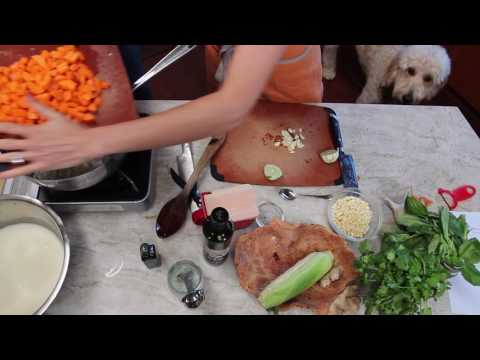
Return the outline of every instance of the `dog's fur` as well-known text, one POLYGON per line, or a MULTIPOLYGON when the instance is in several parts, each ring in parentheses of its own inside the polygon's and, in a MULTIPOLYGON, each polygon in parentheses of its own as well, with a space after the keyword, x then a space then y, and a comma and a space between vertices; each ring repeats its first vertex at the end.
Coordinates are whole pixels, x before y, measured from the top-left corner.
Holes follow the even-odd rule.
MULTIPOLYGON (((451 61, 444 47, 433 45, 357 45, 356 49, 359 61, 366 75, 366 83, 356 103, 383 103, 406 104, 417 104, 431 99, 436 96, 446 83, 451 72, 451 61)), ((336 76, 336 62, 338 45, 325 45, 323 52, 323 75, 325 79, 330 80, 336 76)))

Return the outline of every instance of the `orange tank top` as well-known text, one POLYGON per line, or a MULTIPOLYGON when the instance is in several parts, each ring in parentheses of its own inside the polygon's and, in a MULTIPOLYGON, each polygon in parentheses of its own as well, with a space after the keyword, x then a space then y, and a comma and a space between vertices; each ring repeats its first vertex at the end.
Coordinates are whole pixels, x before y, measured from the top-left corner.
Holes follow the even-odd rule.
MULTIPOLYGON (((321 50, 320 45, 289 45, 282 57, 274 69, 272 75, 263 92, 263 97, 271 101, 278 102, 296 103, 311 102, 322 102, 323 98, 322 66, 321 61, 321 50)), ((214 90, 219 86, 214 79, 215 73, 220 63, 220 45, 208 45, 206 48, 206 61, 208 82, 210 90, 214 90)))

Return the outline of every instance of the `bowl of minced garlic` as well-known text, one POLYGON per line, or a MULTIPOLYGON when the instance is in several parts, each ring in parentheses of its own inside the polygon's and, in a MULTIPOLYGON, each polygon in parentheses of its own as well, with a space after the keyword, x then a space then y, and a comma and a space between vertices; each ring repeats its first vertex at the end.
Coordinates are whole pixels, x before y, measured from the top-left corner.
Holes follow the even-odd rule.
POLYGON ((373 237, 380 228, 382 220, 382 214, 375 200, 362 193, 357 189, 346 189, 335 194, 330 200, 328 208, 328 222, 332 229, 339 235, 349 241, 357 242, 373 237))

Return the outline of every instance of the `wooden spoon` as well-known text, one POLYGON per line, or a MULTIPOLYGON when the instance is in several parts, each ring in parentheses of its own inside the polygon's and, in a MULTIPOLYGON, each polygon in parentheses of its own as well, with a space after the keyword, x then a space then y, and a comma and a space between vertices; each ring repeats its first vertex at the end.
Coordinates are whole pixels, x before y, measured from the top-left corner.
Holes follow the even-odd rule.
POLYGON ((166 238, 177 232, 185 222, 191 199, 191 194, 192 190, 204 168, 208 165, 209 161, 223 144, 225 140, 225 136, 214 138, 208 144, 181 193, 177 196, 166 203, 161 210, 157 218, 156 227, 156 232, 159 237, 166 238))

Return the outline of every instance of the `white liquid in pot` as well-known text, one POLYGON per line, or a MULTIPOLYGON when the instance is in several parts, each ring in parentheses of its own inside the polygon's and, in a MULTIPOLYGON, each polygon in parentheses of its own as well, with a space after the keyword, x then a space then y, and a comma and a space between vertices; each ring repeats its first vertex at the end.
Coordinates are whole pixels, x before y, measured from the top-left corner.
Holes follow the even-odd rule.
POLYGON ((61 240, 51 231, 43 226, 27 223, 21 223, 3 227, 0 231, 0 315, 12 314, 19 315, 26 315, 35 313, 47 299, 55 287, 60 277, 64 259, 64 246, 61 240))

